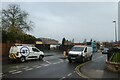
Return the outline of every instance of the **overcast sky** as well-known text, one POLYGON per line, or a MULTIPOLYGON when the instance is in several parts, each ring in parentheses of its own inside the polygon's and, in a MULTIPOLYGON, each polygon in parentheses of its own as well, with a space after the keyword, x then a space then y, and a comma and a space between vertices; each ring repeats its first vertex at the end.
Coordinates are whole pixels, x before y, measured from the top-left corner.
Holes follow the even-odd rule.
MULTIPOLYGON (((69 40, 75 39, 75 42, 83 42, 84 39, 87 39, 89 42, 91 38, 98 41, 109 41, 114 40, 114 26, 113 20, 118 20, 118 3, 116 2, 65 2, 44 2, 20 2, 22 3, 17 3, 15 4, 19 4, 22 10, 24 10, 29 13, 29 19, 34 22, 34 26, 33 31, 30 31, 29 34, 31 34, 37 37, 43 37, 55 39, 60 41, 60 43, 63 37, 64 37, 69 40)), ((6 8, 7 5, 11 3, 2 3, 2 8, 6 8)))

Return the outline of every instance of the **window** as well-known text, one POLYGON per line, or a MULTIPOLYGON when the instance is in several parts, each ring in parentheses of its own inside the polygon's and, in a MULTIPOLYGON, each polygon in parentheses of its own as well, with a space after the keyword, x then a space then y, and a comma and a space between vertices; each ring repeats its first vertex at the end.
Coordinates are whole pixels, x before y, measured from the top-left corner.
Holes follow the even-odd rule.
POLYGON ((32 49, 34 52, 38 52, 40 51, 36 48, 32 48, 32 49))
POLYGON ((87 47, 86 47, 84 52, 87 52, 87 47))
POLYGON ((74 47, 70 50, 73 51, 83 51, 84 49, 84 47, 74 47))

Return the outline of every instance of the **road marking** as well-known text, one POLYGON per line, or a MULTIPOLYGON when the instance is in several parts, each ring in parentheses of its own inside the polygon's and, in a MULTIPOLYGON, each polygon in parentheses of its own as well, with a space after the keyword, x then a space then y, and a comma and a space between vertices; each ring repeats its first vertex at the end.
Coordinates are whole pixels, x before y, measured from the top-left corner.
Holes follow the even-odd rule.
MULTIPOLYGON (((79 65, 75 68, 75 72, 80 76, 84 78, 89 78, 89 77, 83 74, 82 73, 80 70, 80 68, 90 62, 92 61, 88 61, 88 62, 83 63, 79 65)), ((105 56, 101 56, 95 59, 92 60, 94 61, 103 57, 105 56)))
POLYGON ((68 76, 72 75, 72 73, 70 73, 66 76, 68 76))
POLYGON ((36 66, 36 68, 41 68, 43 66, 36 66))
POLYGON ((7 75, 8 74, 4 74, 4 75, 1 76, 3 77, 7 75))
POLYGON ((49 66, 51 64, 45 64, 47 65, 43 65, 45 66, 49 66))
POLYGON ((65 79, 67 77, 62 77, 62 79, 65 79))
POLYGON ((32 67, 37 67, 39 65, 36 65, 32 67))
POLYGON ((79 65, 75 68, 75 72, 80 76, 84 78, 89 78, 87 76, 81 73, 79 69, 86 64, 90 62, 90 61, 83 63, 79 65))
POLYGON ((17 74, 23 72, 21 71, 18 71, 13 73, 11 74, 17 74))
POLYGON ((49 64, 50 64, 52 63, 46 60, 44 61, 47 62, 49 64))
POLYGON ((28 69, 30 67, 23 67, 25 68, 21 68, 24 69, 28 69))
POLYGON ((26 70, 26 71, 33 70, 33 68, 29 68, 27 69, 26 70))
POLYGON ((3 73, 0 73, 1 76, 3 73))
POLYGON ((66 78, 67 77, 63 77, 58 80, 62 80, 66 78))
POLYGON ((13 70, 11 71, 8 72, 11 73, 16 71, 18 70, 13 70))
POLYGON ((63 62, 64 61, 61 61, 57 62, 52 64, 58 64, 63 62))

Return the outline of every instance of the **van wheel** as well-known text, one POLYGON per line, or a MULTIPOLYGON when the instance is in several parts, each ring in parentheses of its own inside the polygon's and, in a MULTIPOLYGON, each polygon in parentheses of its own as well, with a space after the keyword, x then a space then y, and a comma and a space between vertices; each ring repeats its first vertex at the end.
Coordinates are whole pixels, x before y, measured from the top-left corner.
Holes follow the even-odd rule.
POLYGON ((39 58, 39 60, 42 60, 43 58, 44 57, 40 55, 39 58))
POLYGON ((92 58, 92 54, 89 59, 91 62, 92 58))
POLYGON ((85 58, 83 56, 82 61, 83 62, 85 62, 85 58))
POLYGON ((20 62, 23 62, 21 63, 25 62, 25 57, 21 57, 20 60, 20 62))

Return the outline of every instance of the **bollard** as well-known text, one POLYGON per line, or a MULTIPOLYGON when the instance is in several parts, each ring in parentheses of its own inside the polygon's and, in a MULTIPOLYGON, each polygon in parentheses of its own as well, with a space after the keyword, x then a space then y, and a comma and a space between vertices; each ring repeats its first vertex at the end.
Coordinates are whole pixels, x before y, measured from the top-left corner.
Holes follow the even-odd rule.
POLYGON ((67 58, 66 51, 64 51, 63 54, 64 58, 67 58))

